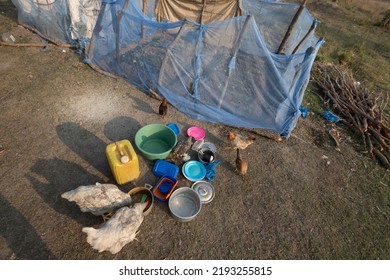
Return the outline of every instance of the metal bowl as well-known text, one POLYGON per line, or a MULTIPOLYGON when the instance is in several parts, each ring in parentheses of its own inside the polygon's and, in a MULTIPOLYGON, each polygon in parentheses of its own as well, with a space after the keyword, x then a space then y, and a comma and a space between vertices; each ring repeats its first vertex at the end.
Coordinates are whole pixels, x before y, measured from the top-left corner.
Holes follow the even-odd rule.
POLYGON ((201 200, 197 192, 190 188, 186 187, 182 187, 174 191, 171 195, 168 203, 170 211, 173 217, 177 220, 181 222, 187 222, 193 220, 199 213, 201 209, 201 200))

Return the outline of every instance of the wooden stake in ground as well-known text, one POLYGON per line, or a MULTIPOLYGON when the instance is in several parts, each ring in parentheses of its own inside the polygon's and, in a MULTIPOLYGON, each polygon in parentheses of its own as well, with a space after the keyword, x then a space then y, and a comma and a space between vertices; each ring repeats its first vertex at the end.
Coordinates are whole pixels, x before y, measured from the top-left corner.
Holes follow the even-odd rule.
POLYGON ((304 0, 302 4, 300 6, 292 20, 291 24, 290 24, 286 33, 277 51, 277 54, 281 54, 284 53, 284 50, 287 42, 294 28, 296 23, 300 16, 307 2, 307 0, 304 0))
POLYGON ((318 21, 314 20, 311 26, 306 34, 294 49, 292 53, 293 54, 295 54, 303 43, 306 41, 309 36, 314 30, 316 28, 317 22, 318 21))

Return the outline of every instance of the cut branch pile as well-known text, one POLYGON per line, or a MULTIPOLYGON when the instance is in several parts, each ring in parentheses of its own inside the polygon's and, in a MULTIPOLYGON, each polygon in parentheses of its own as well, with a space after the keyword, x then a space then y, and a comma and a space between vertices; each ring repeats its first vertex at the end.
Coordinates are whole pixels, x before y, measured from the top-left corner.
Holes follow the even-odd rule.
POLYGON ((389 146, 390 138, 390 124, 389 119, 385 112, 388 105, 389 95, 382 92, 376 96, 365 87, 355 80, 351 71, 347 68, 341 68, 332 64, 316 64, 313 70, 313 77, 315 82, 320 88, 324 102, 330 106, 329 109, 339 115, 343 121, 355 129, 362 136, 362 140, 370 157, 376 156, 380 162, 386 169, 390 169, 390 150, 389 146))
POLYGON ((380 24, 378 25, 381 27, 386 28, 390 26, 390 10, 388 10, 385 15, 380 24))

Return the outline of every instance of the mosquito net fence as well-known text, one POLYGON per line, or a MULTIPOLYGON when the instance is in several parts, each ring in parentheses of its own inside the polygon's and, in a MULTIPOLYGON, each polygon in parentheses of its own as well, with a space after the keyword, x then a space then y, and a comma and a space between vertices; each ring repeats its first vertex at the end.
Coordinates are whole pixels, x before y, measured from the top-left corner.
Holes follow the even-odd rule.
POLYGON ((79 41, 87 39, 91 37, 101 5, 101 0, 12 0, 13 4, 17 7, 18 13, 18 19, 20 24, 32 30, 44 38, 58 44, 72 44, 76 45, 79 41))
MULTIPOLYGON (((97 70, 111 76, 119 76, 146 92, 157 93, 182 112, 197 120, 249 128, 259 128, 273 131, 287 138, 295 126, 300 113, 299 109, 310 75, 310 71, 318 50, 323 42, 322 38, 317 38, 314 33, 317 22, 303 5, 271 1, 247 0, 103 0, 93 2, 100 7, 99 16, 90 21, 94 27, 90 43, 86 51, 86 62, 97 70)), ((88 37, 86 21, 79 21, 63 16, 69 22, 58 30, 52 25, 56 32, 64 31, 63 39, 69 38, 73 40, 88 37), (77 31, 70 34, 69 28, 77 31)), ((66 4, 66 1, 54 0, 55 5, 66 4)), ((81 4, 81 14, 85 7, 81 4)))

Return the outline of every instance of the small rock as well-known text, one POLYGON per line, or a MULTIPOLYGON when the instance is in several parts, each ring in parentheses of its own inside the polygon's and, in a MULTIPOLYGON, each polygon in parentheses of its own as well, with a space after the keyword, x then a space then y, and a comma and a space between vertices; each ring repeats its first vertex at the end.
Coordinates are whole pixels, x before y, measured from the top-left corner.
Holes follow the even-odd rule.
POLYGON ((14 36, 12 34, 8 33, 3 33, 2 36, 2 41, 5 42, 15 42, 16 40, 14 36))

